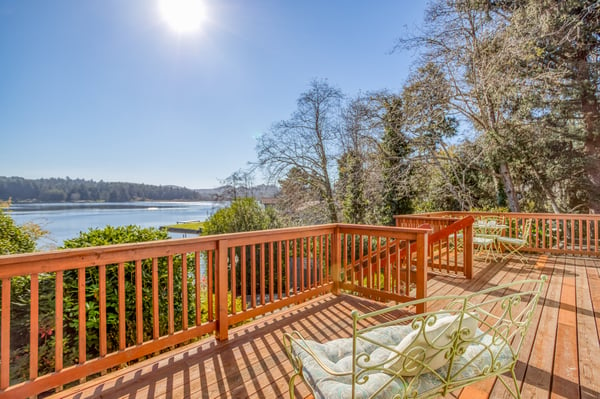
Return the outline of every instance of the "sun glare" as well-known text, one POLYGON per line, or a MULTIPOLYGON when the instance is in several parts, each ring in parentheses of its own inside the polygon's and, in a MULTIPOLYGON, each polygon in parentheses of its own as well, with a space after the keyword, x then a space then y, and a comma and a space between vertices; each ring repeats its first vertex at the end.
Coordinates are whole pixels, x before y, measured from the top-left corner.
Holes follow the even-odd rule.
POLYGON ((192 33, 197 31, 201 28, 206 16, 206 11, 202 0, 159 0, 159 10, 162 17, 169 27, 177 33, 192 33))

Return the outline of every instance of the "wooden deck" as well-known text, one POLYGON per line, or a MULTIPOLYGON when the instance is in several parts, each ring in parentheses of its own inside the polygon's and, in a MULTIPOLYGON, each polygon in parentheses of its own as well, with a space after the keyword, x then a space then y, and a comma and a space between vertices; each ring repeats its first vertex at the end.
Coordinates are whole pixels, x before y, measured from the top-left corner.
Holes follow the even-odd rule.
MULTIPOLYGON (((228 341, 220 342, 210 339, 178 349, 56 394, 52 398, 225 398, 264 398, 287 397, 291 366, 286 357, 281 340, 283 332, 299 329, 306 336, 318 340, 324 340, 349 336, 351 331, 350 310, 355 309, 365 312, 385 305, 347 295, 335 296, 328 294, 298 306, 231 330, 228 341)), ((542 273, 550 277, 545 293, 525 341, 517 371, 518 378, 522 381, 522 398, 600 398, 600 258, 543 255, 530 257, 528 266, 515 261, 494 263, 474 262, 474 279, 436 275, 430 275, 427 295, 463 294, 507 282, 528 278, 538 278, 542 273)), ((488 380, 447 396, 463 398, 504 398, 509 396, 504 387, 493 379, 488 380)), ((296 388, 297 397, 309 396, 309 391, 302 381, 297 381, 296 388)))

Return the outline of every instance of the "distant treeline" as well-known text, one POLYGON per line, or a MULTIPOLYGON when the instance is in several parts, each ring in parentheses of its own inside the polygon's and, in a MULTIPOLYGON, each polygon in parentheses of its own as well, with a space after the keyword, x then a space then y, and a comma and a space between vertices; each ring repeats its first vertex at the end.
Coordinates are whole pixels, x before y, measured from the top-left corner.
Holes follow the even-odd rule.
POLYGON ((6 177, 0 176, 0 200, 6 200, 10 197, 13 202, 31 201, 48 202, 102 201, 111 202, 122 202, 144 200, 214 200, 215 196, 195 190, 176 186, 159 186, 142 184, 118 182, 109 182, 67 178, 27 179, 19 177, 6 177))
POLYGON ((13 202, 69 202, 88 201, 121 202, 150 200, 161 201, 179 200, 184 201, 224 201, 247 196, 261 199, 274 197, 278 192, 277 187, 263 184, 250 187, 242 187, 229 185, 208 189, 191 189, 171 185, 161 186, 121 182, 110 182, 65 178, 27 179, 20 177, 8 177, 0 176, 0 201, 7 201, 10 197, 13 202))

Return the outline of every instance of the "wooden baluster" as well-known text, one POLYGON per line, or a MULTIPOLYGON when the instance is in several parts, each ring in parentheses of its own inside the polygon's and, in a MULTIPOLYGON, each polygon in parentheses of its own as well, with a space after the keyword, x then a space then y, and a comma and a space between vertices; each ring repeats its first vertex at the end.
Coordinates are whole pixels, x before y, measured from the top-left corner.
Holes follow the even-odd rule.
MULTIPOLYGON (((182 330, 187 330, 189 322, 188 297, 188 278, 187 257, 187 253, 181 253, 181 276, 182 314, 182 330)), ((140 299, 141 297, 141 290, 140 292, 140 299)))
POLYGON ((216 289, 217 311, 217 325, 216 338, 219 340, 228 340, 228 292, 227 288, 228 272, 227 274, 228 264, 227 254, 228 242, 225 240, 220 240, 218 243, 216 255, 216 279, 217 285, 216 289))
POLYGON ((292 277, 292 269, 291 271, 292 263, 290 257, 290 241, 286 239, 287 240, 283 240, 285 261, 284 261, 286 273, 285 272, 286 279, 285 296, 288 297, 290 296, 290 281, 292 277))
POLYGON ((331 281, 331 253, 330 246, 334 244, 331 241, 331 235, 326 235, 325 237, 324 235, 325 257, 325 268, 324 277, 326 281, 331 281))
POLYGON ((396 293, 400 294, 400 268, 399 264, 400 264, 399 254, 396 252, 396 273, 392 275, 394 268, 392 261, 392 250, 393 246, 392 243, 393 241, 391 237, 386 237, 386 261, 390 276, 391 280, 390 282, 390 286, 396 293))
POLYGON ((246 280, 247 276, 247 258, 246 253, 249 247, 249 246, 244 245, 240 247, 241 255, 241 270, 240 274, 241 284, 241 291, 242 307, 242 311, 247 311, 247 284, 246 280))
POLYGON ((201 309, 202 304, 201 303, 201 294, 202 296, 201 287, 201 283, 202 279, 200 265, 201 267, 201 260, 200 251, 195 251, 194 256, 194 264, 195 268, 194 272, 195 278, 195 306, 196 310, 195 315, 195 324, 198 326, 202 324, 201 315, 202 314, 201 309))
POLYGON ((586 252, 591 255, 592 253, 590 243, 591 245, 591 225, 592 221, 591 220, 587 220, 585 221, 586 241, 586 252))
POLYGON ((365 254, 363 253, 365 252, 364 243, 365 238, 364 235, 359 235, 359 240, 358 238, 359 245, 359 249, 358 247, 359 253, 358 271, 359 273, 359 286, 363 287, 365 286, 364 275, 364 270, 363 266, 364 258, 365 254))
MULTIPOLYGON (((99 328, 99 353, 101 357, 105 356, 107 353, 107 322, 106 299, 106 265, 98 265, 99 283, 99 315, 100 319, 99 328)), ((62 306, 62 273, 61 275, 61 308, 62 306)), ((58 343, 58 334, 56 337, 58 343)), ((61 335, 62 333, 62 327, 61 329, 61 335)))
POLYGON ((293 238, 292 243, 292 249, 293 267, 294 287, 293 291, 295 295, 296 294, 298 293, 298 286, 299 288, 298 281, 298 276, 297 269, 298 269, 296 252, 297 240, 293 238))
POLYGON ((376 268, 377 270, 376 279, 376 286, 378 290, 384 289, 387 293, 390 290, 385 289, 385 273, 382 269, 381 242, 381 236, 377 235, 375 238, 376 268))
POLYGON ((260 304, 265 306, 266 286, 265 284, 266 280, 265 272, 266 254, 266 247, 265 243, 260 243, 260 274, 259 278, 260 282, 260 304))
POLYGON ((63 271, 57 271, 55 278, 55 329, 54 333, 55 337, 55 371, 60 371, 63 367, 63 291, 63 271))
POLYGON ((313 287, 314 287, 318 286, 319 282, 319 276, 318 269, 319 271, 318 256, 318 252, 317 237, 313 235, 312 241, 312 245, 313 251, 312 255, 313 261, 313 272, 314 276, 313 278, 314 282, 313 287))
POLYGON ((215 257, 215 251, 209 249, 208 253, 207 268, 207 299, 208 317, 208 321, 214 321, 214 312, 213 297, 215 290, 214 279, 215 257))
POLYGON ((583 227, 584 221, 580 219, 580 220, 577 221, 578 225, 578 246, 579 250, 583 252, 584 251, 583 246, 584 246, 583 231, 583 227))
POLYGON ((371 236, 366 234, 363 238, 363 242, 362 246, 363 250, 363 259, 361 263, 361 267, 362 267, 364 271, 364 275, 366 278, 365 286, 369 287, 369 284, 373 285, 373 281, 372 270, 373 269, 370 257, 371 249, 371 236))
POLYGON ((30 381, 38 377, 38 347, 39 339, 38 341, 39 333, 39 278, 38 274, 32 274, 30 277, 30 337, 29 360, 29 375, 30 381))
POLYGON ((274 262, 274 244, 271 240, 271 242, 269 242, 269 279, 268 277, 269 283, 269 302, 274 302, 274 290, 275 284, 274 286, 275 281, 274 270, 275 270, 273 262, 274 262))
POLYGON ((256 275, 257 263, 256 259, 257 251, 257 246, 253 244, 251 247, 251 286, 250 290, 251 298, 251 304, 252 308, 256 308, 257 304, 256 297, 257 292, 256 289, 256 275))
MULTIPOLYGON (((427 253, 428 245, 427 241, 428 237, 427 233, 417 234, 416 249, 417 262, 416 283, 417 299, 426 298, 427 294, 427 264, 426 264, 428 255, 427 253)), ((426 304, 422 303, 416 306, 416 313, 424 313, 427 309, 426 304)))
POLYGON ((473 271, 473 228, 472 224, 468 224, 463 230, 463 253, 464 271, 466 279, 472 279, 473 271))
POLYGON ((237 281, 236 276, 236 270, 237 264, 236 260, 235 247, 230 247, 229 250, 230 279, 231 304, 231 314, 236 315, 236 299, 237 295, 236 290, 237 281))
POLYGON ((160 335, 160 331, 159 324, 160 320, 159 305, 159 294, 158 287, 159 283, 158 270, 158 258, 154 257, 152 260, 152 285, 153 319, 153 339, 158 339, 160 335))
POLYGON ((546 230, 550 228, 547 226, 548 219, 544 218, 542 218, 541 221, 542 235, 541 240, 542 244, 540 248, 542 249, 546 249, 546 230))
POLYGON ((598 230, 600 226, 600 219, 596 219, 595 221, 594 236, 594 251, 597 255, 598 254, 600 253, 599 242, 599 230, 598 230))
MULTIPOLYGON (((404 273, 405 275, 403 279, 404 283, 404 287, 403 287, 405 295, 409 296, 410 294, 411 275, 412 261, 412 256, 411 241, 402 241, 406 246, 406 266, 404 269, 404 273)), ((400 241, 402 240, 397 240, 397 254, 400 250, 400 241)))
POLYGON ((4 278, 2 281, 2 314, 1 319, 2 319, 0 339, 0 389, 5 389, 9 387, 10 383, 10 339, 11 299, 11 278, 4 278))
MULTIPOLYGON (((143 343, 143 303, 142 288, 143 284, 142 279, 142 261, 139 259, 135 261, 135 279, 136 301, 136 342, 138 345, 143 343)), ((188 314, 185 311, 184 314, 188 314)))
POLYGON ((126 347, 126 327, 125 294, 125 278, 124 263, 120 262, 118 265, 118 287, 119 319, 119 349, 123 351, 126 347))
POLYGON ((83 267, 78 269, 78 306, 79 310, 78 315, 78 328, 79 332, 78 336, 79 340, 78 355, 79 364, 85 363, 86 359, 86 295, 85 268, 83 267))
POLYGON ((579 251, 580 247, 580 242, 578 239, 578 221, 571 217, 569 217, 570 228, 571 234, 570 232, 570 237, 571 249, 574 251, 579 251))
POLYGON ((312 270, 313 267, 311 259, 311 238, 307 236, 304 240, 306 247, 306 261, 307 277, 306 275, 307 280, 306 283, 305 288, 308 289, 312 288, 313 284, 312 275, 313 275, 312 270))
POLYGON ((300 290, 302 293, 305 289, 306 285, 305 286, 304 259, 304 238, 300 238, 299 241, 299 247, 300 269, 301 274, 300 278, 301 288, 300 290))
POLYGON ((283 299, 283 259, 282 252, 283 244, 281 241, 277 241, 277 252, 276 256, 277 274, 278 280, 277 278, 278 296, 279 300, 283 299))
MULTIPOLYGON (((348 234, 344 233, 342 236, 341 248, 340 271, 344 271, 344 280, 342 281, 346 281, 349 279, 348 264, 348 247, 349 243, 348 234)), ((337 228, 337 231, 339 231, 339 228, 337 228)))
POLYGON ((174 283, 173 260, 173 255, 169 255, 167 258, 167 265, 168 269, 167 273, 168 279, 168 325, 168 334, 170 335, 174 334, 174 283))
POLYGON ((542 217, 535 217, 534 223, 532 226, 532 235, 533 233, 533 227, 535 223, 536 230, 535 228, 535 235, 536 239, 535 248, 538 249, 542 248, 543 244, 542 239, 542 232, 544 228, 544 223, 542 217))
POLYGON ((340 295, 340 285, 342 282, 341 276, 341 272, 343 269, 343 248, 345 248, 344 242, 345 240, 345 235, 341 236, 339 227, 336 226, 332 235, 332 239, 331 246, 332 244, 331 263, 331 276, 333 283, 333 287, 332 291, 334 295, 340 295))

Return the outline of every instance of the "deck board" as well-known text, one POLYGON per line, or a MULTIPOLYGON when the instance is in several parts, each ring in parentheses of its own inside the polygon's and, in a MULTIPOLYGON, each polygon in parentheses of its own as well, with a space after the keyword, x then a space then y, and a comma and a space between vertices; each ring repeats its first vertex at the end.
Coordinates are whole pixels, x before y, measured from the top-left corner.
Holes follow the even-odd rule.
MULTIPOLYGON (((321 341, 350 336, 352 329, 349 313, 353 309, 365 312, 381 308, 384 304, 347 295, 335 296, 328 294, 307 302, 303 305, 270 315, 256 321, 230 330, 229 340, 219 342, 211 338, 161 355, 53 395, 51 399, 66 398, 78 399, 93 398, 263 398, 288 397, 288 380, 293 368, 286 357, 281 338, 284 332, 298 330, 307 337, 321 341)), ((516 370, 524 398, 600 398, 600 259, 578 257, 541 255, 529 257, 527 266, 515 261, 503 261, 491 263, 475 262, 473 280, 442 274, 430 275, 428 290, 429 296, 468 293, 507 282, 547 275, 550 279, 533 319, 528 335, 525 339, 516 370)), ((493 378, 446 396, 453 398, 506 398, 511 397, 502 384, 493 378)), ((295 387, 297 398, 311 395, 305 384, 298 380, 295 387)))

